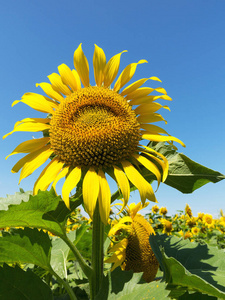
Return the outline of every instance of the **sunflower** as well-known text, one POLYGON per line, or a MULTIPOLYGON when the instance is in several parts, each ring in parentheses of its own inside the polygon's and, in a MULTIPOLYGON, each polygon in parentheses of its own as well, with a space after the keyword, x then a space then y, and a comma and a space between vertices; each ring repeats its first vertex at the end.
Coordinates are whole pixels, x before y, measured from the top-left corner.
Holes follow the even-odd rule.
POLYGON ((28 153, 11 168, 13 173, 21 171, 19 182, 31 174, 51 157, 51 160, 43 170, 34 185, 34 196, 40 190, 45 190, 52 184, 54 190, 59 179, 65 178, 62 190, 62 197, 67 207, 69 207, 69 195, 82 179, 83 200, 85 208, 90 217, 92 218, 98 200, 101 219, 107 225, 110 209, 111 195, 109 185, 106 177, 107 173, 117 182, 126 204, 130 194, 130 182, 138 189, 143 203, 147 200, 156 201, 152 186, 141 176, 139 165, 143 166, 153 173, 159 184, 166 179, 168 172, 168 162, 163 155, 146 146, 140 144, 141 140, 172 143, 176 141, 184 145, 180 140, 167 134, 165 130, 151 123, 164 120, 157 112, 160 108, 170 109, 154 101, 158 99, 171 100, 164 88, 141 87, 148 79, 160 81, 157 77, 143 78, 133 83, 121 90, 130 80, 135 73, 137 65, 148 62, 144 60, 130 64, 121 72, 112 88, 110 88, 118 73, 121 55, 124 51, 115 55, 107 63, 104 51, 96 45, 93 58, 93 67, 96 86, 91 86, 89 79, 89 64, 80 44, 74 54, 74 69, 70 69, 67 65, 61 64, 58 68, 59 74, 53 73, 48 76, 50 83, 43 82, 36 85, 42 89, 45 95, 34 93, 25 93, 20 100, 13 101, 12 106, 20 102, 24 103, 36 110, 47 114, 46 118, 26 118, 16 123, 13 130, 7 134, 3 138, 17 131, 44 132, 44 137, 25 141, 16 147, 9 156, 18 153, 28 153), (150 95, 153 91, 157 91, 157 95, 150 95))
POLYGON ((173 231, 172 221, 171 223, 169 220, 161 218, 159 221, 160 221, 163 226, 163 230, 162 233, 169 235, 173 234, 170 232, 173 231))
POLYGON ((133 272, 143 272, 143 279, 147 282, 154 280, 159 266, 158 262, 150 246, 149 241, 149 237, 151 234, 155 234, 154 230, 147 220, 141 215, 136 213, 140 210, 148 205, 148 203, 143 206, 141 203, 136 204, 132 202, 126 209, 126 216, 122 217, 111 229, 108 234, 111 238, 112 242, 108 252, 113 255, 105 260, 106 263, 114 263, 114 264, 111 270, 112 272, 116 267, 120 266, 122 270, 128 271, 133 269, 133 272))

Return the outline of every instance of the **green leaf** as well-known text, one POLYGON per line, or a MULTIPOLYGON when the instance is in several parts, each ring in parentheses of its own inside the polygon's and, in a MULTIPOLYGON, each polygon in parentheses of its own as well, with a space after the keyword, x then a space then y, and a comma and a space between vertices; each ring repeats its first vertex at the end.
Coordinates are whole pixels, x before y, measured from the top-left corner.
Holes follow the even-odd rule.
POLYGON ((6 235, 0 238, 0 263, 20 263, 18 264, 29 263, 34 264, 39 266, 46 270, 50 271, 51 242, 49 238, 48 234, 36 229, 26 228, 23 230, 21 229, 15 230, 13 235, 6 235))
MULTIPOLYGON (((6 211, 0 211, 0 228, 11 227, 31 227, 45 229, 49 231, 58 236, 63 236, 65 233, 64 225, 65 225, 66 218, 71 212, 65 205, 60 196, 56 196, 56 195, 53 189, 50 191, 41 191, 35 196, 30 196, 29 201, 27 202, 22 202, 18 205, 9 205, 8 210, 6 211)), ((79 200, 71 203, 71 209, 73 209, 79 205, 80 205, 81 201, 79 200)))
POLYGON ((53 299, 52 293, 49 287, 37 276, 30 270, 24 271, 17 266, 14 268, 9 266, 5 264, 3 267, 0 267, 0 299, 3 300, 5 299, 10 300, 41 300, 39 299, 45 300, 49 300, 53 299))
POLYGON ((192 291, 210 295, 214 297, 225 299, 225 288, 224 284, 225 272, 225 252, 214 247, 199 244, 185 240, 172 236, 160 235, 158 234, 154 236, 150 235, 150 244, 164 272, 164 277, 167 283, 167 289, 171 290, 170 296, 176 298, 188 291, 192 291))
POLYGON ((101 289, 95 300, 125 300, 130 299, 128 300, 147 299, 151 300, 160 299, 167 299, 167 296, 170 292, 165 289, 166 284, 158 281, 154 281, 150 283, 144 283, 141 281, 142 273, 134 273, 131 271, 122 271, 120 267, 118 267, 111 273, 104 277, 101 289))
MULTIPOLYGON (((166 184, 174 188, 175 188, 183 193, 191 193, 197 189, 210 182, 215 183, 225 179, 225 175, 201 165, 195 162, 183 154, 178 152, 173 149, 171 145, 164 145, 166 144, 161 142, 159 143, 150 143, 148 146, 153 149, 162 154, 166 157, 169 163, 169 173, 165 183, 166 184)), ((152 176, 150 172, 146 172, 144 177, 148 180, 152 180, 152 176)))

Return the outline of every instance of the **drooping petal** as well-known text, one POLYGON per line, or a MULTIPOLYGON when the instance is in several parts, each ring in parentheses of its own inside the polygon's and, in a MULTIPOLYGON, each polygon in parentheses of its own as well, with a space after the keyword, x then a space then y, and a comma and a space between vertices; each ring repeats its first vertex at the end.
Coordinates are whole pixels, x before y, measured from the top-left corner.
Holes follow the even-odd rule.
MULTIPOLYGON (((50 125, 45 123, 47 122, 45 121, 50 122, 50 119, 46 118, 47 119, 43 119, 43 122, 35 122, 35 119, 31 119, 27 118, 28 119, 24 119, 21 121, 16 122, 16 123, 13 130, 7 134, 3 136, 3 140, 4 139, 8 136, 17 131, 18 131, 37 132, 46 130, 50 128, 50 125)), ((40 118, 39 121, 41 120, 40 118)), ((38 120, 37 118, 36 120, 38 120)))
POLYGON ((31 153, 30 153, 18 161, 13 167, 11 171, 12 173, 16 173, 28 162, 29 162, 34 159, 41 153, 44 151, 45 153, 45 151, 49 151, 50 145, 47 145, 40 149, 31 153))
POLYGON ((142 114, 137 117, 137 120, 140 124, 145 123, 151 123, 160 121, 164 121, 166 125, 167 123, 167 122, 160 114, 156 113, 151 113, 153 114, 142 114))
POLYGON ((135 110, 135 112, 138 116, 138 114, 143 114, 152 113, 160 109, 161 108, 168 109, 170 111, 169 107, 167 106, 162 106, 161 104, 154 102, 152 103, 146 104, 142 104, 138 106, 135 110))
POLYGON ((158 77, 154 76, 150 77, 149 79, 157 81, 162 82, 158 77))
POLYGON ((80 44, 76 50, 75 49, 74 56, 74 64, 75 68, 79 75, 82 82, 85 87, 89 86, 89 67, 87 59, 83 52, 81 44, 80 44))
POLYGON ((57 176, 53 182, 52 186, 56 192, 56 185, 59 180, 66 176, 69 170, 69 167, 64 167, 62 170, 57 176))
MULTIPOLYGON (((27 177, 32 174, 35 170, 45 163, 53 152, 53 150, 50 150, 50 146, 48 145, 36 151, 37 155, 25 163, 22 167, 22 169, 20 175, 19 184, 21 180, 27 177)), ((12 172, 14 171, 16 166, 20 161, 13 167, 12 172)), ((27 154, 29 155, 33 156, 31 155, 35 152, 30 153, 32 154, 27 154)))
POLYGON ((64 97, 53 89, 51 84, 43 82, 38 84, 36 84, 36 87, 40 86, 45 93, 51 98, 59 102, 62 102, 64 99, 64 97))
POLYGON ((122 209, 122 211, 127 204, 129 199, 130 193, 130 185, 126 175, 124 173, 120 168, 114 165, 113 167, 114 169, 114 174, 118 183, 119 186, 123 195, 124 201, 122 209))
POLYGON ((153 91, 154 91, 154 89, 149 87, 144 87, 140 88, 128 94, 126 94, 128 95, 124 98, 128 100, 144 97, 148 95, 153 91))
POLYGON ((175 137, 171 136, 166 136, 158 135, 147 133, 143 133, 142 136, 143 139, 147 139, 147 140, 159 142, 168 141, 175 141, 179 143, 184 147, 185 147, 185 145, 182 141, 175 137))
POLYGON ((63 200, 68 208, 70 207, 69 199, 69 195, 70 193, 76 186, 80 180, 81 178, 82 171, 80 166, 77 166, 70 172, 65 181, 62 188, 62 196, 63 200))
POLYGON ((127 82, 129 82, 135 73, 138 64, 148 63, 147 62, 146 60, 141 60, 137 63, 132 63, 127 66, 122 72, 116 82, 113 90, 116 91, 120 90, 127 82))
POLYGON ((165 95, 167 95, 167 93, 165 89, 161 87, 159 87, 154 90, 165 95))
POLYGON ((158 188, 159 186, 159 185, 161 181, 161 176, 160 172, 154 163, 149 160, 143 156, 138 154, 133 154, 132 156, 140 163, 156 176, 158 183, 158 188))
POLYGON ((94 71, 95 81, 98 87, 99 85, 99 88, 102 84, 104 80, 104 71, 106 64, 106 57, 104 52, 103 49, 102 49, 95 44, 95 49, 93 59, 93 63, 94 71))
POLYGON ((126 257, 126 250, 128 243, 128 239, 123 239, 123 240, 113 246, 110 250, 110 252, 114 252, 112 256, 104 261, 106 263, 114 263, 113 268, 112 266, 111 272, 117 267, 121 265, 124 261, 126 257))
POLYGON ((109 87, 114 80, 117 75, 119 68, 120 62, 120 58, 122 53, 127 52, 127 50, 126 50, 119 53, 111 58, 108 62, 105 68, 104 73, 104 85, 105 87, 109 87))
POLYGON ((121 163, 128 178, 137 188, 139 191, 142 203, 144 205, 146 198, 150 200, 151 201, 156 202, 156 199, 153 190, 151 186, 142 176, 135 168, 131 163, 127 161, 126 161, 121 162, 121 163))
POLYGON ((99 193, 99 178, 96 172, 93 167, 90 167, 85 176, 83 182, 83 199, 85 208, 91 219, 93 219, 93 216, 96 205, 97 200, 99 193))
POLYGON ((52 85, 53 89, 59 93, 61 93, 65 95, 69 95, 71 94, 71 90, 63 83, 60 75, 56 73, 52 73, 52 74, 48 76, 49 79, 52 85))
POLYGON ((17 146, 12 152, 12 153, 7 156, 6 159, 10 156, 19 153, 30 153, 35 151, 41 148, 47 144, 49 142, 50 138, 48 137, 43 137, 45 138, 41 138, 29 140, 22 143, 17 146))
POLYGON ((162 181, 163 182, 165 181, 168 175, 169 166, 168 161, 165 156, 149 147, 142 145, 147 151, 139 150, 146 154, 151 158, 157 162, 162 168, 163 172, 163 176, 162 181), (155 156, 156 155, 160 157, 161 159, 155 156), (154 155, 152 154, 156 154, 154 155))
POLYGON ((102 221, 106 226, 108 223, 109 216, 110 212, 111 196, 111 194, 110 189, 106 178, 104 172, 101 170, 98 171, 99 183, 99 193, 98 198, 99 202, 99 208, 100 216, 102 221))
POLYGON ((59 162, 57 157, 56 157, 52 159, 52 160, 44 169, 38 179, 35 183, 34 188, 34 194, 37 194, 38 190, 40 190, 45 191, 48 187, 55 179, 58 174, 62 168, 64 164, 65 163, 59 162))
POLYGON ((131 84, 124 89, 120 94, 123 96, 124 96, 133 92, 136 90, 148 80, 150 79, 148 78, 142 78, 144 79, 140 79, 131 84))
POLYGON ((66 85, 70 87, 72 91, 76 91, 80 89, 80 78, 77 79, 74 75, 73 71, 65 64, 61 64, 58 68, 59 73, 61 77, 62 82, 66 85))
POLYGON ((38 111, 46 113, 52 113, 54 112, 54 108, 57 108, 58 104, 59 103, 54 102, 46 97, 45 97, 42 95, 37 94, 33 93, 27 93, 23 95, 21 100, 16 100, 12 103, 12 107, 18 103, 21 102, 26 104, 32 108, 38 111))

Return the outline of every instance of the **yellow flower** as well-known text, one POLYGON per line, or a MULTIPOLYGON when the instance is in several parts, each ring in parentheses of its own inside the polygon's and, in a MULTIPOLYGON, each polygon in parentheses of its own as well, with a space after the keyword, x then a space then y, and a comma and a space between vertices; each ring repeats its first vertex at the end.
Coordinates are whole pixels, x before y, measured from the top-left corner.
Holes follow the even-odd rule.
POLYGON ((163 224, 163 229, 162 233, 164 233, 168 235, 169 235, 173 234, 171 232, 173 229, 172 224, 173 223, 168 220, 164 219, 163 219, 158 220, 163 224))
POLYGON ((203 219, 204 224, 209 228, 213 228, 214 227, 214 223, 215 223, 213 219, 212 215, 208 214, 204 214, 203 219))
POLYGON ((156 214, 159 210, 159 207, 156 205, 155 204, 152 208, 152 212, 156 214))
POLYGON ((129 65, 122 71, 112 88, 110 88, 118 73, 121 55, 124 51, 114 56, 107 62, 104 51, 96 45, 93 58, 93 67, 96 86, 91 86, 89 79, 89 64, 80 44, 74 54, 74 65, 75 69, 71 70, 67 65, 61 64, 58 68, 59 74, 53 73, 48 76, 50 83, 43 82, 38 84, 46 95, 31 93, 25 93, 20 100, 13 101, 12 107, 21 101, 36 110, 48 114, 46 118, 26 118, 16 123, 13 130, 7 134, 3 138, 17 131, 44 132, 44 137, 26 141, 17 146, 9 156, 18 153, 29 153, 17 162, 12 169, 13 174, 21 170, 19 182, 31 174, 51 157, 51 160, 41 173, 34 186, 34 194, 38 194, 38 190, 45 190, 52 184, 53 189, 61 178, 66 178, 62 188, 62 197, 67 207, 69 207, 69 197, 70 193, 82 179, 83 200, 85 208, 90 217, 92 218, 98 200, 101 220, 107 225, 110 209, 111 193, 105 174, 109 173, 113 176, 121 190, 126 204, 130 194, 130 186, 129 181, 139 190, 142 203, 147 200, 156 201, 152 187, 140 174, 136 165, 142 165, 155 175, 158 184, 166 179, 168 172, 168 162, 163 155, 146 146, 142 145, 141 140, 156 141, 165 141, 169 143, 176 141, 184 145, 180 140, 167 134, 165 130, 151 123, 164 120, 157 112, 160 108, 170 109, 155 102, 156 99, 172 100, 163 88, 140 87, 149 79, 159 81, 158 77, 143 78, 133 83, 121 90, 131 79, 135 73, 137 65, 148 62, 144 60, 129 65), (158 92, 158 96, 148 95, 154 91, 158 92))
POLYGON ((144 207, 139 202, 136 206, 133 202, 128 208, 128 216, 121 218, 117 224, 112 227, 109 233, 109 236, 112 236, 114 242, 111 246, 109 252, 114 254, 104 262, 110 263, 114 263, 112 271, 119 266, 124 270, 133 270, 133 272, 143 272, 143 278, 146 282, 150 282, 155 278, 158 268, 158 262, 150 246, 149 242, 149 238, 150 234, 155 234, 153 229, 146 219, 141 215, 136 213, 144 207))
POLYGON ((186 203, 185 209, 185 213, 190 217, 192 217, 192 211, 189 205, 187 204, 186 203))
POLYGON ((198 214, 198 219, 202 221, 204 216, 204 213, 200 212, 198 214))
POLYGON ((193 227, 191 230, 192 234, 194 235, 198 235, 198 234, 200 230, 198 227, 193 227))
POLYGON ((196 224, 196 218, 194 217, 188 217, 186 221, 186 224, 191 228, 195 226, 196 224))
POLYGON ((189 237, 189 239, 193 237, 193 234, 189 231, 187 231, 184 236, 184 239, 188 239, 189 237))
POLYGON ((159 211, 159 214, 162 215, 166 215, 167 213, 168 212, 166 207, 161 207, 159 211))

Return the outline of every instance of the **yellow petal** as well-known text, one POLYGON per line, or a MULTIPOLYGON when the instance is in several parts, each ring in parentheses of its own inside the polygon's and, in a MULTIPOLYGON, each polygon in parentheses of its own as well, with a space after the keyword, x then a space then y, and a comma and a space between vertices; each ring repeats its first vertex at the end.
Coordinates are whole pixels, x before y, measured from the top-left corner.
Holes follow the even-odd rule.
POLYGON ((64 167, 60 173, 58 174, 53 183, 52 186, 56 192, 56 185, 59 180, 66 176, 69 170, 69 167, 64 167))
MULTIPOLYGON (((53 152, 53 150, 48 149, 51 147, 48 145, 36 151, 37 155, 25 163, 21 170, 19 182, 19 184, 21 180, 27 177, 31 174, 38 168, 47 161, 50 156, 53 152)), ((31 154, 32 155, 34 152, 31 153, 31 154)), ((14 166, 12 170, 14 170, 14 166)))
POLYGON ((48 76, 49 79, 51 83, 53 88, 56 92, 61 93, 65 95, 69 95, 71 94, 71 90, 63 83, 60 75, 56 73, 52 73, 52 74, 48 76))
POLYGON ((158 77, 154 76, 150 77, 149 79, 157 81, 162 82, 158 77))
POLYGON ((74 189, 79 182, 80 181, 82 172, 81 171, 81 167, 77 166, 70 172, 66 179, 64 185, 63 183, 62 192, 62 196, 63 200, 68 208, 70 207, 69 200, 69 196, 70 192, 74 189))
POLYGON ((18 103, 21 102, 26 104, 32 108, 38 111, 46 113, 53 113, 54 111, 53 107, 54 108, 57 108, 58 104, 53 102, 52 100, 48 99, 42 95, 37 94, 33 93, 28 93, 24 94, 21 100, 16 100, 12 103, 12 107, 18 103))
POLYGON ((154 163, 149 160, 145 157, 141 155, 137 154, 133 154, 133 157, 140 163, 156 176, 158 183, 158 187, 161 181, 161 176, 160 172, 154 163))
POLYGON ((154 90, 165 95, 167 95, 167 93, 165 89, 161 87, 157 88, 154 90))
POLYGON ((84 54, 81 45, 82 45, 81 43, 75 51, 74 54, 74 64, 76 71, 77 71, 82 82, 85 87, 88 86, 89 86, 89 67, 87 59, 84 54))
POLYGON ((47 189, 51 182, 53 182, 58 174, 62 168, 64 164, 65 163, 59 162, 57 157, 56 157, 52 159, 52 160, 44 169, 35 184, 34 189, 34 194, 37 194, 38 190, 42 190, 43 191, 47 189))
POLYGON ((138 106, 135 110, 135 112, 138 116, 138 114, 143 114, 152 113, 160 109, 160 108, 164 108, 169 110, 170 112, 170 110, 168 106, 162 106, 161 104, 154 102, 152 103, 146 104, 142 104, 138 106))
POLYGON ((80 89, 80 78, 77 82, 77 78, 74 75, 70 68, 65 64, 61 64, 58 68, 59 73, 61 77, 62 82, 66 85, 70 87, 72 91, 76 91, 80 89))
POLYGON ((60 102, 64 100, 64 97, 53 89, 51 84, 43 82, 43 83, 38 84, 37 82, 36 87, 40 86, 47 95, 51 98, 55 100, 60 102))
POLYGON ((99 208, 100 216, 102 221, 106 226, 108 223, 109 216, 110 212, 111 196, 111 194, 110 189, 104 173, 102 170, 99 170, 98 174, 99 182, 99 193, 98 198, 99 202, 99 208))
POLYGON ((151 124, 141 124, 141 128, 147 131, 152 134, 156 134, 161 133, 169 135, 165 130, 158 126, 151 124))
POLYGON ((104 80, 104 71, 106 64, 106 57, 104 52, 103 49, 102 49, 95 44, 95 49, 93 59, 94 73, 96 85, 100 87, 102 84, 104 80))
POLYGON ((114 91, 118 91, 119 90, 128 82, 129 82, 135 73, 138 64, 148 63, 147 62, 146 60, 141 60, 137 63, 132 63, 125 68, 120 75, 116 82, 114 86, 114 91))
POLYGON ((142 114, 137 117, 137 120, 140 124, 145 123, 151 123, 160 121, 164 121, 166 125, 167 123, 167 122, 160 114, 156 113, 151 113, 153 114, 142 114))
POLYGON ((153 90, 154 92, 154 89, 149 87, 144 87, 140 88, 130 93, 125 97, 127 100, 139 98, 144 97, 151 93, 153 90))
POLYGON ((130 100, 129 104, 130 103, 132 105, 138 105, 144 103, 149 103, 158 99, 168 100, 170 101, 173 99, 167 95, 163 95, 155 96, 156 95, 152 96, 154 95, 151 96, 141 97, 130 100))
POLYGON ((167 141, 167 142, 170 141, 175 141, 179 143, 184 147, 185 147, 185 145, 182 141, 175 137, 171 136, 153 135, 155 134, 144 133, 143 135, 142 133, 142 138, 145 139, 152 141, 160 142, 167 141))
POLYGON ((166 179, 168 175, 169 166, 168 161, 165 156, 149 147, 142 145, 148 152, 141 150, 143 152, 149 156, 154 160, 162 167, 163 171, 163 176, 162 181, 163 183, 166 179), (154 155, 152 154, 155 154, 160 157, 162 158, 160 159, 154 155))
POLYGON ((114 80, 117 75, 119 68, 120 62, 120 58, 122 53, 127 52, 126 50, 119 53, 111 58, 108 62, 105 68, 104 73, 104 85, 105 87, 109 87, 114 80))
POLYGON ((121 93, 122 96, 129 94, 135 91, 136 90, 148 80, 150 79, 148 78, 145 78, 141 79, 133 83, 125 88, 121 93))
POLYGON ((136 186, 139 191, 142 203, 144 205, 146 198, 150 200, 151 201, 156 202, 156 199, 153 190, 151 186, 142 176, 135 168, 131 163, 127 161, 123 161, 122 164, 122 165, 127 176, 130 181, 136 186))
POLYGON ((49 141, 50 139, 49 137, 45 137, 45 138, 34 139, 26 141, 18 145, 12 152, 12 153, 7 156, 6 159, 10 156, 19 153, 28 153, 33 152, 41 148, 46 145, 49 141))
POLYGON ((114 169, 114 174, 116 178, 118 184, 120 188, 123 195, 124 201, 122 209, 123 210, 125 206, 126 206, 129 199, 130 193, 130 185, 126 175, 124 173, 120 168, 114 165, 113 167, 114 169))
MULTIPOLYGON (((46 130, 50 128, 50 125, 43 123, 29 122, 21 123, 21 121, 20 121, 16 123, 13 130, 7 134, 3 136, 3 140, 4 139, 8 136, 15 132, 19 131, 36 132, 42 131, 46 130)), ((49 121, 50 121, 50 119, 46 119, 49 121)))
POLYGON ((97 174, 94 169, 94 168, 91 167, 87 172, 84 178, 83 183, 83 199, 85 208, 91 219, 93 219, 93 216, 96 205, 98 194, 99 196, 99 178, 97 174))
POLYGON ((72 69, 72 73, 74 77, 76 82, 77 90, 80 90, 81 88, 81 81, 79 75, 75 69, 72 69))

